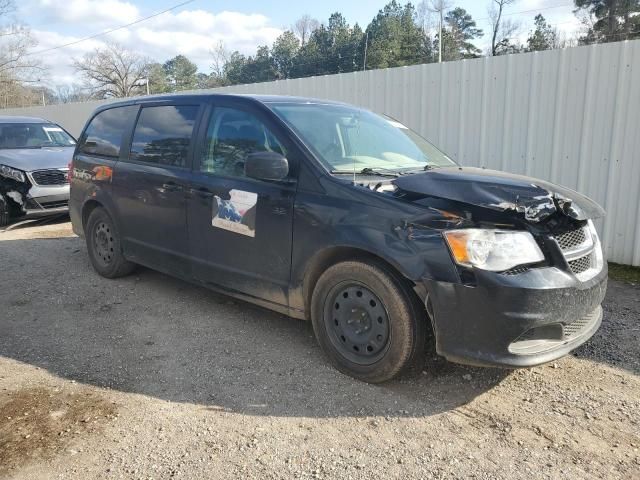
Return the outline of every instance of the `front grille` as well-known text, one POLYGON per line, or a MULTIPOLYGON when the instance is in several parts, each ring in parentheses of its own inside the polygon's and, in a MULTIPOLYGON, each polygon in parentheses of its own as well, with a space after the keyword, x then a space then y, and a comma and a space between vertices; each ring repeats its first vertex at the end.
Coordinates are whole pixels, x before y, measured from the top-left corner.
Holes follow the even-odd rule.
POLYGON ((589 327, 596 321, 600 314, 600 308, 598 308, 590 313, 572 322, 568 323, 563 323, 563 330, 564 338, 568 340, 580 334, 589 327))
POLYGON ((567 262, 570 271, 582 281, 587 279, 579 276, 582 274, 589 275, 588 271, 592 270, 595 266, 594 250, 595 244, 588 227, 583 227, 555 236, 555 239, 567 262))
POLYGON ((40 170, 32 172, 31 176, 33 180, 37 185, 43 186, 60 185, 68 184, 67 173, 65 170, 51 169, 49 170, 40 170))
POLYGON ((562 251, 567 251, 586 243, 588 238, 584 228, 580 228, 575 230, 564 233, 555 237, 557 242, 560 247, 562 251))
POLYGON ((518 266, 514 267, 501 273, 504 275, 511 276, 516 275, 527 272, 530 268, 527 266, 518 266))
POLYGON ((568 264, 570 268, 574 274, 579 274, 584 272, 591 268, 592 264, 592 253, 589 254, 574 260, 569 261, 568 264))
POLYGON ((508 347, 510 353, 514 354, 523 355, 539 354, 559 348, 569 342, 583 338, 586 333, 593 330, 596 325, 600 320, 602 315, 602 309, 599 305, 595 310, 574 321, 564 323, 554 323, 531 328, 522 334, 514 341, 508 347))

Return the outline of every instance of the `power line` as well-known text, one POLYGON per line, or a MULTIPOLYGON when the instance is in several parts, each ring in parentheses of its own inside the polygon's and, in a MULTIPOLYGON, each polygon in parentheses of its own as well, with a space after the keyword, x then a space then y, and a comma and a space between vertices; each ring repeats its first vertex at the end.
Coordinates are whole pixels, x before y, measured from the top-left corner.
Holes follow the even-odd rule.
MULTIPOLYGON (((527 10, 523 11, 511 12, 503 12, 501 17, 510 16, 523 14, 530 13, 535 13, 552 9, 568 7, 575 5, 572 3, 568 4, 564 4, 547 7, 527 10)), ((491 20, 491 17, 480 17, 482 18, 474 19, 476 22, 488 20, 491 20)))
POLYGON ((23 56, 37 55, 60 49, 75 45, 111 33, 143 22, 191 3, 197 0, 187 0, 164 10, 127 24, 123 25, 92 35, 64 44, 41 50, 27 53, 23 56))

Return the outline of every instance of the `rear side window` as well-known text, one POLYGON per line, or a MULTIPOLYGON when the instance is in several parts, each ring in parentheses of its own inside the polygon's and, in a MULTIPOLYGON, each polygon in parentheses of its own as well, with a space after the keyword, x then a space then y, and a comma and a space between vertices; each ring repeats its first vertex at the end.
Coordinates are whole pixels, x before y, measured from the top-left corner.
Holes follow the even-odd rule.
POLYGON ((175 106, 162 106, 142 107, 135 130, 131 147, 130 160, 180 167, 186 167, 188 151, 199 106, 177 105, 175 106))
POLYGON ((112 108, 101 112, 96 115, 85 130, 79 142, 78 151, 84 154, 111 157, 118 157, 120 153, 120 148, 125 130, 129 124, 131 117, 136 111, 138 107, 133 105, 128 106, 112 108))

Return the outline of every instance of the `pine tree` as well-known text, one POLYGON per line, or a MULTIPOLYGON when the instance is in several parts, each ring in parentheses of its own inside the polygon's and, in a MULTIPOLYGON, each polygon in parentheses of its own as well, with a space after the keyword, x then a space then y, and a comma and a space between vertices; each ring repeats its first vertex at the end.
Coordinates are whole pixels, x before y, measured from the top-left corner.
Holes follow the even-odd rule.
POLYGON ((424 55, 424 45, 422 31, 416 23, 416 11, 412 4, 408 3, 404 6, 393 0, 382 9, 367 27, 368 39, 367 68, 383 68, 409 65, 423 62, 427 60, 424 55))
POLYGON ((166 74, 168 82, 172 90, 175 91, 187 90, 196 88, 198 82, 197 79, 197 65, 192 62, 184 55, 179 55, 163 63, 163 68, 166 74))
POLYGON ((588 31, 579 41, 584 44, 610 42, 640 38, 640 0, 575 0, 576 12, 582 11, 588 15, 584 22, 588 24, 588 31))
POLYGON ((547 23, 544 17, 540 14, 537 14, 534 21, 535 31, 531 32, 527 40, 527 51, 540 51, 558 48, 558 33, 552 26, 547 23))
POLYGON ((444 20, 446 27, 443 33, 443 60, 447 61, 479 57, 482 51, 474 45, 471 40, 482 37, 483 33, 482 29, 477 28, 475 22, 465 9, 459 7, 447 13, 444 20))

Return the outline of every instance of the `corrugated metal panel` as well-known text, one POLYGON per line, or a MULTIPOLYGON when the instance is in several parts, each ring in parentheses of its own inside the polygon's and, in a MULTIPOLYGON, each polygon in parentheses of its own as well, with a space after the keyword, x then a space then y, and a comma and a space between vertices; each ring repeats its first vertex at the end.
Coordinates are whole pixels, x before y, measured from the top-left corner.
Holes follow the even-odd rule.
MULTIPOLYGON (((340 100, 393 116, 441 147, 462 164, 507 170, 556 182, 583 192, 604 206, 609 215, 598 223, 608 259, 640 266, 640 40, 560 50, 436 64, 235 86, 211 90, 228 93, 286 94, 340 100)), ((5 110, 3 114, 37 115, 56 121, 78 136, 89 114, 100 102, 5 110)))

